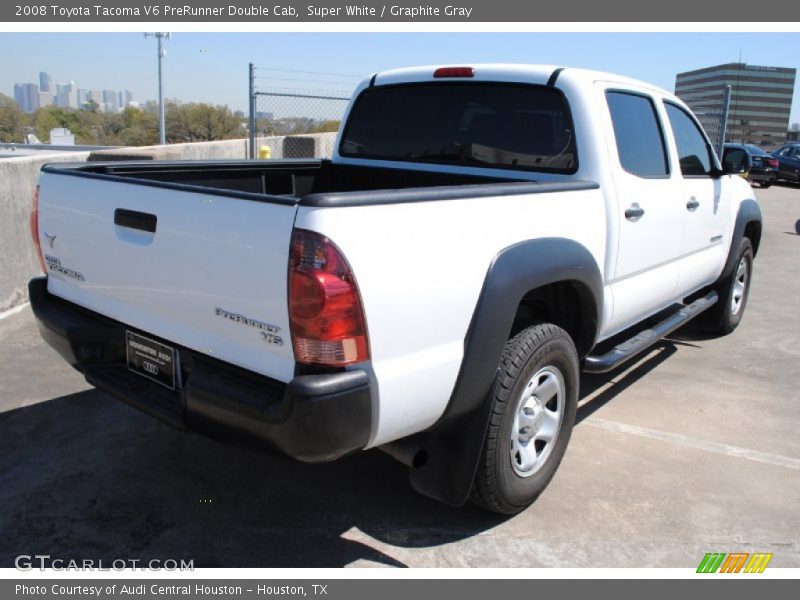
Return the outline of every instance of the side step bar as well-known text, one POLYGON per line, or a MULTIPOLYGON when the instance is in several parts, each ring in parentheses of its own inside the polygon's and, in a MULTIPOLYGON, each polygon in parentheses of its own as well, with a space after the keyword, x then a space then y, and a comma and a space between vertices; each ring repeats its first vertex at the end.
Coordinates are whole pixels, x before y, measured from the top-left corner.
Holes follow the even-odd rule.
POLYGON ((717 303, 718 297, 717 293, 713 291, 685 306, 650 329, 642 331, 631 338, 619 344, 605 354, 598 356, 588 356, 585 360, 584 371, 591 373, 602 373, 610 371, 642 352, 658 341, 717 303))

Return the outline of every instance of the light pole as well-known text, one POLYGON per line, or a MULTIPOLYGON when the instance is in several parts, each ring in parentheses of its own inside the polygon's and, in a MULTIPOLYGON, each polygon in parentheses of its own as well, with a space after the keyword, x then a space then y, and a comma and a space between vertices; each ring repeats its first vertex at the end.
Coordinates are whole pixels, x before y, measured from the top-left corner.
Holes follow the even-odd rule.
POLYGON ((162 61, 166 53, 164 46, 164 41, 170 38, 170 32, 156 32, 152 33, 144 33, 145 37, 156 37, 158 45, 158 79, 159 127, 160 145, 166 145, 165 132, 165 111, 163 93, 162 61))
POLYGON ((256 158, 255 150, 256 136, 256 114, 255 91, 255 68, 253 63, 249 63, 249 109, 248 130, 249 140, 249 153, 251 160, 256 158))

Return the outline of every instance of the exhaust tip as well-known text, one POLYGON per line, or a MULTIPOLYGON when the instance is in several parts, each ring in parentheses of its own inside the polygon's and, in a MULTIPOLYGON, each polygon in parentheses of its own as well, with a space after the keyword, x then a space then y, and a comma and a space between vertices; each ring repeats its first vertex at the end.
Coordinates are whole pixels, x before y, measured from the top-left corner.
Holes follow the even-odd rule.
POLYGON ((411 467, 415 469, 421 469, 427 464, 428 460, 428 454, 426 450, 420 448, 413 456, 411 463, 411 467))

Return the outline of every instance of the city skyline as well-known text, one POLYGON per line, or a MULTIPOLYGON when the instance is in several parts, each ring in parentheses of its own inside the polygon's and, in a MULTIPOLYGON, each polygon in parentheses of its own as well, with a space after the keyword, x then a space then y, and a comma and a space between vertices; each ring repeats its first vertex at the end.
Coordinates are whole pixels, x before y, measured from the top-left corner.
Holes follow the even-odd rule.
POLYGON ((89 102, 94 102, 102 112, 119 112, 128 106, 133 105, 133 93, 128 89, 102 89, 82 88, 78 87, 74 80, 54 83, 53 77, 47 71, 40 71, 38 75, 39 84, 28 81, 24 82, 14 82, 13 98, 25 112, 32 113, 39 108, 47 106, 76 109, 82 108, 89 102))
MULTIPOLYGON (((539 63, 591 68, 631 76, 673 91, 676 74, 740 60, 744 63, 794 67, 781 50, 796 47, 800 34, 792 33, 477 33, 178 33, 169 40, 164 64, 166 97, 225 105, 234 110, 247 110, 247 63, 256 63, 259 89, 310 89, 349 94, 360 79, 376 71, 411 65, 493 62, 539 63)), ((88 89, 133 89, 141 99, 157 97, 156 44, 139 33, 1 33, 0 52, 8 56, 23 45, 27 48, 0 74, 0 92, 13 97, 13 83, 31 80, 31 74, 43 71, 51 74, 54 82, 76 80, 88 89)), ((800 103, 795 85, 790 123, 800 122, 800 103)))

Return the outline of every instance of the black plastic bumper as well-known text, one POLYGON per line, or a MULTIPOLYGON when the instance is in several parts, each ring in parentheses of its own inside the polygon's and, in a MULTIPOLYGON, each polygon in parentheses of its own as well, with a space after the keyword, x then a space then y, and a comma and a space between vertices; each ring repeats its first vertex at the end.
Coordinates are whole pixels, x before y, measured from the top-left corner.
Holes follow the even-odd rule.
POLYGON ((90 384, 172 426, 229 442, 264 445, 281 451, 303 462, 326 462, 363 448, 368 443, 371 427, 371 395, 368 375, 362 370, 298 376, 287 384, 248 371, 173 344, 179 353, 182 387, 174 391, 129 371, 125 359, 125 331, 133 329, 49 294, 45 277, 30 280, 28 292, 41 335, 61 356, 82 373, 90 384))
POLYGON ((775 182, 777 178, 777 170, 770 170, 754 168, 749 171, 747 179, 750 181, 763 182, 775 182))

